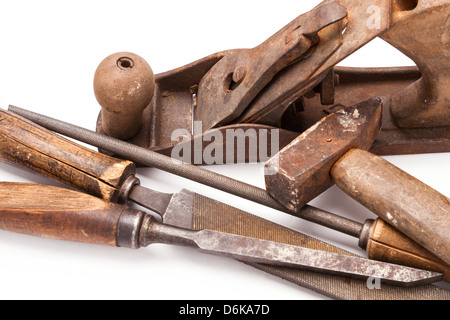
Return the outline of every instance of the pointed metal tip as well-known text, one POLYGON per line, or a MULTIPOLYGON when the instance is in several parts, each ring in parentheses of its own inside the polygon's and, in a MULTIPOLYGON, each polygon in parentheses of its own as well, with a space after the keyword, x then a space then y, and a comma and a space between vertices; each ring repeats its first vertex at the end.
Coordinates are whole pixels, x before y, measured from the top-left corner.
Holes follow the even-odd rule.
MULTIPOLYGON (((385 283, 389 284, 400 285, 404 287, 413 287, 421 285, 425 285, 438 282, 443 280, 443 274, 441 273, 424 270, 411 268, 411 272, 408 272, 407 276, 405 276, 401 281, 392 281, 386 280, 385 283)), ((402 265, 398 267, 403 267, 402 265)))
POLYGON ((407 287, 433 283, 442 280, 443 275, 439 273, 369 259, 361 257, 334 253, 275 242, 223 233, 209 230, 201 230, 197 235, 195 241, 201 251, 213 254, 219 254, 232 257, 242 261, 253 262, 297 268, 313 271, 344 276, 368 281, 375 281, 379 279, 381 283, 392 285, 407 287))

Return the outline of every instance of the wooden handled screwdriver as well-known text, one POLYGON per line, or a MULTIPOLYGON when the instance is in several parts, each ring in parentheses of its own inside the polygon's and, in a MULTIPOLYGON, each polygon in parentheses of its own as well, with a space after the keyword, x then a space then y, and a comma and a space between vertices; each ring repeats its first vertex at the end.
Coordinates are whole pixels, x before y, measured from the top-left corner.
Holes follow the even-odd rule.
POLYGON ((359 257, 311 249, 293 245, 209 230, 194 231, 163 224, 156 221, 154 217, 142 211, 130 209, 125 206, 109 202, 80 192, 52 186, 7 182, 0 182, 0 228, 10 231, 56 239, 136 249, 155 243, 178 245, 194 248, 204 253, 229 257, 244 261, 304 269, 364 279, 377 278, 384 283, 407 286, 412 286, 440 281, 443 274, 397 265, 374 261, 359 257))
MULTIPOLYGON (((98 156, 99 161, 105 159, 104 163, 111 166, 111 158, 75 144, 32 122, 26 120, 15 113, 21 113, 35 121, 42 122, 47 118, 16 107, 12 107, 14 114, 0 109, 0 115, 3 119, 0 123, 0 129, 4 140, 10 139, 10 149, 2 148, 0 156, 4 161, 24 167, 30 167, 39 172, 66 184, 73 185, 82 190, 105 199, 111 199, 113 194, 118 194, 122 183, 115 183, 113 188, 110 183, 104 183, 105 178, 97 178, 91 173, 93 169, 85 166, 88 162, 69 154, 68 150, 79 155, 87 153, 83 158, 92 159, 98 156), (11 153, 7 150, 17 150, 21 148, 27 148, 27 155, 11 153), (51 169, 46 166, 47 162, 55 162, 51 169), (81 176, 87 177, 70 180, 70 177, 81 176), (67 174, 67 168, 77 172, 67 174), (33 161, 29 159, 43 158, 39 161, 33 161), (37 155, 29 158, 29 153, 37 155), (32 145, 28 141, 34 141, 32 145)), ((443 273, 445 281, 450 279, 450 267, 420 246, 394 229, 387 226, 381 221, 367 221, 364 225, 311 206, 305 206, 301 211, 299 216, 306 219, 359 238, 360 247, 367 250, 369 258, 443 273)), ((152 198, 156 200, 145 205, 145 194, 150 192, 149 189, 135 185, 128 199, 153 210, 162 216, 165 223, 172 223, 180 218, 167 213, 174 211, 167 207, 172 195, 161 194, 152 198)), ((113 159, 118 162, 116 166, 128 174, 133 171, 131 162, 113 159)), ((176 198, 183 198, 185 203, 194 201, 185 199, 199 196, 185 190, 176 194, 176 198)), ((137 150, 129 153, 137 155, 141 151, 152 154, 152 152, 136 146, 129 146, 137 150)), ((125 180, 116 169, 114 182, 125 180)), ((103 169, 102 163, 94 164, 91 161, 90 166, 103 169)), ((115 148, 112 152, 120 154, 126 148, 115 148)), ((282 208, 284 212, 291 213, 281 206, 277 207, 266 203, 262 203, 277 209, 282 208)), ((102 148, 108 149, 109 145, 102 144, 102 148)), ((211 199, 207 199, 208 203, 215 203, 211 199)), ((95 132, 89 133, 94 136, 99 136, 95 132)), ((216 205, 209 205, 210 208, 216 208, 216 205)), ((108 170, 104 169, 96 172, 105 172, 108 170)), ((60 121, 49 118, 55 123, 60 121)), ((122 146, 126 142, 121 142, 118 146, 122 146)), ((135 178, 127 181, 136 181, 135 178)))

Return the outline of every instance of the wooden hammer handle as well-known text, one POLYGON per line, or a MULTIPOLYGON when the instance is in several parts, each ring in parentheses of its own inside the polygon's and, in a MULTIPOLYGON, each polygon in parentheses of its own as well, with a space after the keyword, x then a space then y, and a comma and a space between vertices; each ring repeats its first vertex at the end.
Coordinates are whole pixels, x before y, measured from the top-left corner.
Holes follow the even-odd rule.
POLYGON ((79 145, 11 112, 0 110, 0 160, 7 163, 38 173, 91 194, 110 201, 115 197, 117 190, 125 179, 136 171, 133 162, 116 159, 79 145))
POLYGON ((376 214, 382 219, 407 236, 421 245, 446 263, 450 265, 450 202, 448 198, 382 158, 365 151, 357 149, 352 149, 336 162, 331 171, 331 175, 336 184, 348 194, 376 214))

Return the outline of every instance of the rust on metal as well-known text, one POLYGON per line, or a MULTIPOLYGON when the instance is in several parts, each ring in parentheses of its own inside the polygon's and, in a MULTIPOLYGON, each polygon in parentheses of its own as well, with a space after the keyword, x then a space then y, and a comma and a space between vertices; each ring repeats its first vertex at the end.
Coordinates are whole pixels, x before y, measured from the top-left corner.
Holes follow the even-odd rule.
MULTIPOLYGON (((134 144, 166 154, 170 153, 173 147, 186 141, 172 141, 171 134, 177 129, 183 129, 191 133, 191 140, 196 139, 193 129, 195 119, 203 121, 203 132, 214 126, 220 130, 230 125, 237 126, 244 130, 254 125, 264 125, 280 129, 281 149, 293 137, 303 132, 326 115, 336 106, 351 106, 375 96, 384 99, 384 112, 382 129, 370 151, 380 155, 401 154, 450 151, 449 108, 448 50, 449 38, 448 1, 442 0, 423 1, 413 0, 376 0, 364 1, 346 0, 342 1, 325 1, 309 12, 300 16, 260 46, 249 50, 238 49, 219 52, 182 67, 155 76, 154 96, 150 104, 142 110, 142 121, 136 120, 133 127, 135 134, 126 140, 134 144), (381 37, 416 62, 417 67, 365 68, 338 68, 336 64, 376 37, 381 37), (284 37, 285 42, 298 44, 295 51, 299 60, 264 45, 284 37), (376 26, 368 27, 367 11, 374 7, 378 8, 376 26), (303 27, 296 28, 300 19, 305 19, 310 31, 305 31, 303 27), (280 58, 274 62, 263 60, 268 56, 280 58)), ((131 126, 125 115, 115 115, 116 137, 131 126)), ((96 131, 108 133, 104 128, 111 119, 101 111, 96 131)))
POLYGON ((241 115, 251 102, 262 90, 280 71, 294 63, 306 58, 311 50, 320 39, 317 33, 322 29, 343 19, 347 16, 347 9, 336 2, 331 2, 317 7, 309 12, 298 17, 281 30, 260 45, 252 49, 234 50, 211 68, 200 81, 198 93, 198 103, 195 113, 195 119, 203 122, 205 129, 211 128, 229 123, 241 115), (240 69, 246 69, 245 78, 237 82, 233 81, 233 75, 240 69))
POLYGON ((442 279, 442 274, 430 271, 418 269, 371 260, 360 257, 313 249, 277 242, 227 233, 211 230, 191 230, 158 223, 154 217, 148 215, 144 218, 140 232, 139 244, 142 248, 153 243, 159 243, 172 244, 192 247, 204 253, 229 257, 242 261, 252 263, 258 263, 309 270, 321 273, 341 275, 357 279, 364 279, 375 278, 386 284, 410 287, 435 282, 442 279))
POLYGON ((421 71, 422 75, 416 82, 391 96, 391 110, 400 127, 409 128, 421 128, 450 126, 450 20, 449 16, 450 2, 446 0, 430 0, 426 1, 412 0, 396 0, 391 15, 391 22, 389 30, 380 36, 414 61, 421 71))
MULTIPOLYGON (((450 298, 450 292, 432 285, 408 288, 401 288, 397 286, 384 285, 381 290, 370 289, 367 285, 367 281, 347 278, 334 275, 320 274, 320 282, 317 272, 290 268, 283 268, 260 264, 251 263, 250 265, 264 271, 287 280, 292 283, 305 287, 335 299, 366 300, 399 300, 446 299, 450 298)), ((180 226, 197 230, 208 229, 259 238, 274 241, 350 255, 355 254, 329 244, 266 220, 256 218, 250 214, 245 215, 242 211, 238 210, 231 211, 223 208, 224 204, 219 204, 215 201, 207 206, 202 206, 202 210, 195 212, 192 222, 180 226), (271 232, 264 232, 264 230, 271 230, 271 232)), ((442 268, 434 271, 443 272, 442 268)), ((183 219, 175 219, 180 222, 183 219)), ((198 195, 199 199, 203 197, 198 195)))
POLYGON ((291 211, 299 211, 304 205, 334 184, 329 173, 335 162, 350 149, 355 148, 369 149, 378 133, 381 127, 382 105, 381 99, 373 98, 352 107, 343 108, 326 117, 306 131, 292 142, 266 163, 266 169, 277 173, 265 176, 266 191, 273 197, 291 211))

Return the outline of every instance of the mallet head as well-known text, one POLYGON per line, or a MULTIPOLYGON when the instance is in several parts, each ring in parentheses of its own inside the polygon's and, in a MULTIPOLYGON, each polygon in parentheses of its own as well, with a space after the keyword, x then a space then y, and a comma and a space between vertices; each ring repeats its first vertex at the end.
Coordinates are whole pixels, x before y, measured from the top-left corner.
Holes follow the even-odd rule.
POLYGON ((298 211, 310 201, 334 184, 330 175, 330 170, 335 162, 350 149, 356 148, 368 150, 372 145, 381 128, 382 118, 382 100, 378 98, 373 98, 351 107, 344 107, 324 118, 298 137, 265 164, 266 172, 275 173, 265 176, 266 189, 270 195, 291 211, 298 211))

